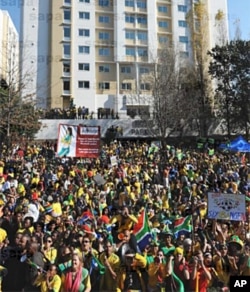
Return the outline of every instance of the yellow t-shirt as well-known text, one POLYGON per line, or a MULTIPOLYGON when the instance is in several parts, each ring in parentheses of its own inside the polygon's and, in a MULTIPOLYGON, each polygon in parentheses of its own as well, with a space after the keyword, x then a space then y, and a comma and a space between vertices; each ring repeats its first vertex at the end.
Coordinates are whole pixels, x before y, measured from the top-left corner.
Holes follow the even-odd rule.
POLYGON ((82 186, 78 188, 77 192, 77 196, 78 198, 82 196, 84 194, 84 190, 82 186))
POLYGON ((17 189, 17 193, 21 196, 25 196, 26 192, 24 185, 21 183, 19 183, 17 189))
MULTIPOLYGON (((28 232, 29 230, 30 234, 33 234, 34 230, 34 228, 32 225, 30 228, 29 226, 28 232)), ((23 228, 19 229, 18 228, 17 233, 23 233, 27 230, 25 229, 21 229, 23 228)))
POLYGON ((40 292, 50 292, 48 291, 58 292, 60 291, 62 282, 60 277, 59 275, 55 275, 51 281, 49 281, 49 284, 52 289, 50 290, 49 290, 45 279, 43 274, 42 274, 38 276, 34 283, 34 285, 38 287, 40 286, 41 288, 40 292))
POLYGON ((39 183, 40 179, 39 177, 33 177, 31 181, 31 184, 36 184, 37 185, 39 183))
MULTIPOLYGON (((116 291, 117 286, 118 284, 116 280, 114 280, 110 272, 106 270, 106 272, 101 276, 100 283, 100 290, 111 291, 116 291)), ((120 267, 120 259, 116 254, 112 253, 107 259, 109 264, 114 272, 118 275, 120 267)), ((102 253, 100 256, 100 261, 104 266, 105 264, 105 253, 102 253)))
POLYGON ((52 208, 52 215, 53 217, 57 217, 62 215, 62 207, 60 203, 58 202, 54 203, 53 202, 51 206, 52 208))
POLYGON ((52 247, 50 250, 44 250, 44 252, 43 252, 46 258, 45 260, 44 258, 45 262, 47 258, 47 260, 51 261, 49 262, 53 264, 54 262, 55 264, 55 261, 57 257, 57 249, 56 249, 52 247))

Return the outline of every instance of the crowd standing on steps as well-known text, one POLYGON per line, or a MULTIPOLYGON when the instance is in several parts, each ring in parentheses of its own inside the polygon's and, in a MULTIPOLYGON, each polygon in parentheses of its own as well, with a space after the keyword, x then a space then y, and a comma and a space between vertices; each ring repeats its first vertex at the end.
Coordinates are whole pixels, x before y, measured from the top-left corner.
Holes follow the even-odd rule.
POLYGON ((184 292, 229 291, 229 280, 232 275, 250 276, 250 234, 249 223, 250 173, 247 158, 240 153, 211 152, 167 146, 163 151, 157 146, 145 142, 115 141, 108 145, 103 145, 98 159, 80 159, 57 155, 53 145, 45 143, 22 146, 15 145, 10 149, 2 147, 0 166, 0 271, 1 291, 57 291, 74 292, 82 291, 125 292, 184 292), (208 219, 208 192, 223 194, 246 195, 246 220, 238 221, 208 219), (135 233, 143 217, 146 221, 150 237, 143 247, 139 243, 140 230, 135 233), (188 229, 175 230, 175 221, 190 218, 188 229), (116 156, 116 162, 111 165, 110 156, 116 156))

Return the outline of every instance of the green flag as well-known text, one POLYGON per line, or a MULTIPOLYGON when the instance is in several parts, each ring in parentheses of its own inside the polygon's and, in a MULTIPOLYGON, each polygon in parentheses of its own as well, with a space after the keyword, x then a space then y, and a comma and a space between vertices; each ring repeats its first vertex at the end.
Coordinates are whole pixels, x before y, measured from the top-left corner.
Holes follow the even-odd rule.
POLYGON ((209 138, 208 141, 210 144, 214 144, 215 140, 213 138, 209 138))
POLYGON ((208 154, 210 155, 208 156, 213 156, 214 154, 214 149, 209 149, 208 154))
POLYGON ((179 161, 181 161, 183 157, 183 154, 181 150, 177 150, 176 154, 176 158, 177 157, 179 161))
POLYGON ((103 265, 101 263, 99 260, 99 259, 92 255, 92 258, 90 270, 92 271, 93 269, 98 270, 101 275, 103 275, 105 273, 106 269, 107 268, 103 265))

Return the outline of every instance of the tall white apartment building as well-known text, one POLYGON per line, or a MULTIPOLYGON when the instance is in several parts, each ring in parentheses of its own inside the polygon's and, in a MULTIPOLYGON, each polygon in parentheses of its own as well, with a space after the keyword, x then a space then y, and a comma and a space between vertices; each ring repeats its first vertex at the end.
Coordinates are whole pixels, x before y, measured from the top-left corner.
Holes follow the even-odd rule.
MULTIPOLYGON (((190 33, 186 18, 187 14, 196 1, 192 0, 51 0, 24 0, 22 15, 21 39, 22 43, 22 74, 30 79, 25 93, 34 92, 38 107, 49 108, 68 108, 72 102, 77 106, 83 106, 96 113, 101 108, 112 110, 119 115, 125 113, 129 107, 138 106, 138 102, 132 102, 130 97, 134 95, 142 97, 140 102, 145 105, 147 99, 142 98, 150 96, 150 87, 145 81, 145 75, 149 73, 150 68, 156 57, 159 49, 169 43, 175 44, 181 51, 183 57, 192 59, 192 48, 190 44, 190 33)), ((211 47, 216 43, 218 36, 215 32, 215 16, 220 9, 227 16, 227 0, 204 0, 207 5, 209 20, 209 42, 211 47)), ((227 20, 225 20, 226 34, 228 34, 227 20)))
POLYGON ((19 36, 17 31, 12 21, 8 12, 4 10, 0 10, 0 82, 3 87, 8 86, 12 86, 13 90, 17 88, 19 80, 19 36))

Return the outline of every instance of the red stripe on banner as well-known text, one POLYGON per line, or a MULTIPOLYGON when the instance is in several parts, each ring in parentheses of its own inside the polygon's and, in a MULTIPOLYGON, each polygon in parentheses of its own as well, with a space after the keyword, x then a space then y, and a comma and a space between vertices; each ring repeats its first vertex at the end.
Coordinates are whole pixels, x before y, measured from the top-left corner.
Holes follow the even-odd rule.
POLYGON ((177 226, 182 225, 185 220, 185 217, 181 217, 183 218, 176 219, 174 223, 174 227, 179 227, 177 226))

